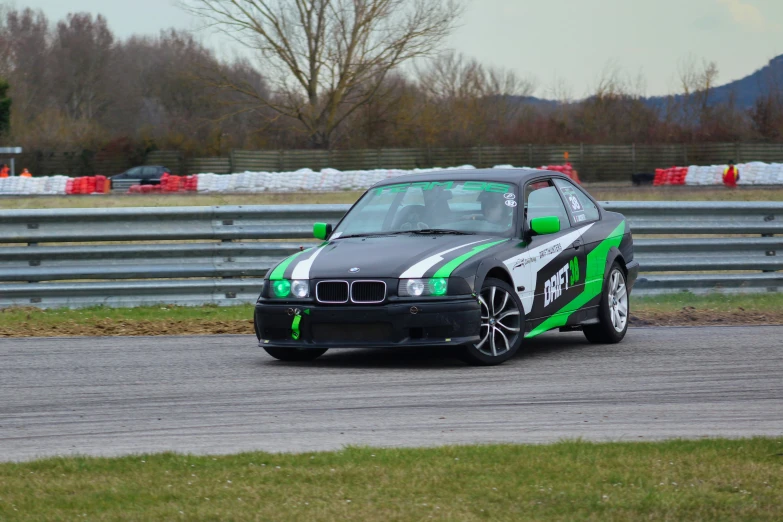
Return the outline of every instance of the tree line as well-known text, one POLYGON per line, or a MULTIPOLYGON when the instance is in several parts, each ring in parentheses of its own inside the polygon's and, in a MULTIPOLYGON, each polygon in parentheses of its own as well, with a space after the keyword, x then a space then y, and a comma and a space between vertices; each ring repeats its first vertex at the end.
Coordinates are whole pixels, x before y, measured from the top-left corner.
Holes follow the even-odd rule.
POLYGON ((103 16, 77 12, 53 23, 42 11, 7 9, 0 18, 0 130, 2 141, 34 150, 112 150, 125 155, 141 155, 154 149, 177 149, 196 156, 220 156, 235 148, 249 149, 431 147, 585 142, 609 144, 726 141, 783 141, 783 92, 778 85, 769 85, 751 110, 739 107, 732 99, 716 104, 711 98, 719 73, 714 63, 690 61, 679 66, 680 95, 665 97, 652 104, 644 95, 644 79, 628 77, 620 70, 607 67, 587 96, 576 100, 565 80, 547 87, 507 69, 491 66, 444 48, 444 40, 460 18, 460 5, 447 0, 182 0, 185 7, 248 48, 250 58, 234 59, 223 58, 188 32, 170 29, 156 36, 116 37, 103 16))

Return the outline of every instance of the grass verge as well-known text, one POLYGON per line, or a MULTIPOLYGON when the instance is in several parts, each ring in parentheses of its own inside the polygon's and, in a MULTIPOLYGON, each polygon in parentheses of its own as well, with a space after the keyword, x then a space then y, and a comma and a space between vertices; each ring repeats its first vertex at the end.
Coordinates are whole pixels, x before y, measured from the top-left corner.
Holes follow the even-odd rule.
MULTIPOLYGON (((193 307, 159 305, 134 308, 118 308, 96 307, 75 310, 63 309, 42 310, 32 307, 16 307, 0 309, 0 337, 66 336, 168 335, 231 334, 252 334, 253 305, 226 307, 209 306, 193 307)), ((695 295, 688 293, 650 297, 633 297, 631 303, 631 326, 783 324, 783 292, 758 294, 723 294, 695 295)))
MULTIPOLYGON (((208 206, 234 205, 339 204, 353 204, 361 195, 363 191, 344 191, 328 193, 309 193, 305 192, 285 193, 233 194, 226 195, 212 194, 192 194, 184 195, 174 194, 152 195, 105 195, 48 197, 0 197, 0 209, 71 208, 116 207, 208 206)), ((742 187, 732 191, 721 187, 613 187, 591 186, 587 184, 586 189, 600 201, 783 201, 783 188, 772 188, 742 187)))
POLYGON ((347 520, 585 520, 616 521, 639 520, 734 520, 779 521, 783 512, 783 439, 758 438, 741 440, 672 441, 655 443, 608 443, 564 442, 544 446, 516 445, 462 446, 427 449, 391 449, 347 448, 339 452, 299 454, 250 453, 216 457, 200 457, 172 454, 142 455, 120 458, 57 458, 34 462, 0 464, 0 519, 7 520, 347 520))

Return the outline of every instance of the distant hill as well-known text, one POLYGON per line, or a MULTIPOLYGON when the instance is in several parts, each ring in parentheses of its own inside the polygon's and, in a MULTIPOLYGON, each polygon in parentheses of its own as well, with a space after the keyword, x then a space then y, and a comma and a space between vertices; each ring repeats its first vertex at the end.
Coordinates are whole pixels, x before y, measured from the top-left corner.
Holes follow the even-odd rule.
MULTIPOLYGON (((759 97, 775 86, 779 89, 783 89, 783 54, 772 60, 764 67, 743 78, 715 88, 710 98, 710 104, 719 104, 727 102, 733 93, 736 105, 742 109, 752 108, 759 97)), ((557 105, 556 101, 533 97, 517 97, 520 103, 551 107, 557 105)), ((657 106, 663 106, 667 97, 658 96, 647 98, 649 104, 657 106)))
MULTIPOLYGON (((710 104, 719 104, 727 102, 733 94, 737 107, 745 109, 753 107, 758 98, 773 88, 783 89, 783 54, 769 61, 766 66, 743 78, 715 88, 710 98, 710 104)), ((654 103, 662 101, 665 97, 654 97, 649 100, 654 103)))

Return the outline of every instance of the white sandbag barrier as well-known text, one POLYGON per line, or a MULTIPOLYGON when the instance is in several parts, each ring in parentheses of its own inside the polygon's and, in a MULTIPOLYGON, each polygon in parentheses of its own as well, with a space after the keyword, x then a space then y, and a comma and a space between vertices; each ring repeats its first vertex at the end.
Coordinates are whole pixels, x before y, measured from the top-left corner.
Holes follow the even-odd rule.
MULTIPOLYGON (((769 164, 761 162, 752 162, 735 165, 739 172, 740 178, 737 185, 779 185, 783 184, 783 163, 775 163, 769 164)), ((728 165, 716 165, 714 166, 689 166, 685 180, 685 184, 693 186, 704 185, 723 185, 723 174, 728 165)))
MULTIPOLYGON (((211 174, 213 173, 198 174, 198 193, 236 193, 279 192, 331 192, 357 190, 363 190, 378 182, 392 177, 423 172, 431 172, 445 169, 440 168, 407 170, 387 169, 343 171, 328 168, 320 171, 314 171, 310 169, 302 169, 292 172, 248 172, 225 175, 211 174)), ((476 168, 468 164, 453 169, 466 170, 476 168)))
POLYGON ((66 176, 51 176, 49 177, 34 177, 30 178, 22 177, 18 177, 0 178, 0 195, 66 195, 66 183, 70 178, 66 176))

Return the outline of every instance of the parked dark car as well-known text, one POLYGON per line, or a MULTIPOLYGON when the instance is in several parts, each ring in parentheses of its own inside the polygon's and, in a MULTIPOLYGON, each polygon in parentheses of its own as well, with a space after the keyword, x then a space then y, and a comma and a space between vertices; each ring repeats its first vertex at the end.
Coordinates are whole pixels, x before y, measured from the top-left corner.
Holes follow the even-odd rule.
POLYGON ((120 174, 111 177, 112 183, 120 180, 125 181, 138 180, 140 185, 157 185, 161 183, 161 179, 165 172, 166 173, 170 174, 170 170, 163 166, 141 166, 137 167, 134 167, 120 174))

